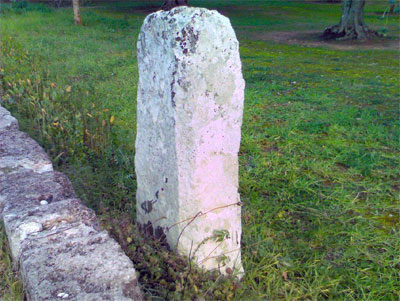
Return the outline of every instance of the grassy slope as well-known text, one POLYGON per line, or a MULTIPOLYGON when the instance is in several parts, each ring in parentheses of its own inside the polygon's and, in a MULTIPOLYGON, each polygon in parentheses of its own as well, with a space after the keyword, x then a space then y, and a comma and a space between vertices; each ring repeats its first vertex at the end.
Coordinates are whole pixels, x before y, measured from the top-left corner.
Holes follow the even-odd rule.
MULTIPOLYGON (((396 51, 342 51, 277 44, 246 39, 245 31, 322 29, 338 21, 339 6, 297 2, 235 1, 236 9, 227 6, 228 1, 194 1, 191 3, 216 7, 231 17, 232 23, 239 33, 243 66, 247 87, 240 165, 240 190, 244 206, 243 254, 246 276, 235 296, 239 299, 270 298, 304 299, 339 298, 395 300, 399 295, 399 187, 398 56, 396 51)), ((30 116, 31 120, 26 120, 24 128, 36 136, 73 180, 78 191, 88 203, 97 209, 100 198, 105 205, 115 205, 133 213, 134 188, 132 159, 135 131, 135 103, 137 76, 136 55, 137 32, 146 13, 127 8, 128 2, 101 9, 83 9, 84 27, 73 27, 71 11, 63 9, 51 14, 33 10, 20 15, 6 13, 0 21, 3 58, 1 68, 6 105, 23 116, 30 116), (92 135, 91 140, 83 134, 84 128, 92 135), (111 145, 103 151, 103 144, 111 145)), ((385 24, 373 12, 384 10, 384 2, 367 6, 367 23, 379 28, 385 24)), ((395 19, 389 19, 389 34, 397 34, 399 30, 395 19)), ((144 6, 136 1, 132 6, 144 6)))

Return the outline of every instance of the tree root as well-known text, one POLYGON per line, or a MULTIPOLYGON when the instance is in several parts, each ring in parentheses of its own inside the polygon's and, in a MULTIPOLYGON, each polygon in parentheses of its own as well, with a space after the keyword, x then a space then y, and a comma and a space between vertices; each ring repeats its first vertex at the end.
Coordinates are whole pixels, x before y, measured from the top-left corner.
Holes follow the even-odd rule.
POLYGON ((360 27, 353 26, 345 28, 340 27, 339 25, 334 25, 336 26, 329 27, 324 30, 322 37, 327 40, 365 40, 369 39, 373 37, 381 37, 382 35, 375 31, 368 28, 369 27, 363 26, 364 27, 358 26, 360 27))

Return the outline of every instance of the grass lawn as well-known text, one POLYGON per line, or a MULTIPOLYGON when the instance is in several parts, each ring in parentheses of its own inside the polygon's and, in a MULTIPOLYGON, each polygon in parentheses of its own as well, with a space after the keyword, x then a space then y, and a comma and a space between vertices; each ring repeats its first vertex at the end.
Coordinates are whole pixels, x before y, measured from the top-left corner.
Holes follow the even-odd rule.
MULTIPOLYGON (((182 278, 179 270, 169 271, 168 254, 151 242, 145 243, 132 225, 122 228, 118 212, 124 212, 130 224, 134 224, 136 186, 133 161, 134 153, 137 75, 136 44, 141 23, 153 6, 161 5, 161 1, 144 1, 92 4, 82 10, 83 27, 74 26, 71 8, 56 10, 33 4, 24 9, 11 9, 9 5, 3 5, 0 21, 0 82, 3 92, 3 104, 20 120, 21 126, 45 147, 57 168, 68 174, 82 200, 98 212, 105 227, 117 238, 134 261, 144 260, 150 263, 136 263, 142 285, 148 297, 154 299, 189 299, 194 296, 203 296, 207 299, 270 300, 285 299, 294 300, 325 299, 399 300, 400 296, 400 236, 399 193, 400 189, 399 106, 399 51, 389 48, 373 50, 353 42, 349 50, 335 50, 328 44, 319 47, 273 42, 261 37, 267 32, 298 32, 321 30, 340 21, 340 5, 308 1, 234 1, 191 1, 194 6, 214 8, 229 16, 239 38, 246 88, 244 119, 240 155, 240 191, 243 204, 243 259, 246 275, 239 285, 220 277, 186 273, 182 278)), ((390 42, 400 33, 399 17, 379 18, 388 5, 384 0, 366 4, 366 22, 374 28, 386 33, 390 42)), ((0 275, 0 292, 12 293, 6 279, 10 273, 0 275)), ((0 259, 0 271, 8 265, 4 247, 0 259)), ((5 238, 0 235, 0 246, 5 238)))

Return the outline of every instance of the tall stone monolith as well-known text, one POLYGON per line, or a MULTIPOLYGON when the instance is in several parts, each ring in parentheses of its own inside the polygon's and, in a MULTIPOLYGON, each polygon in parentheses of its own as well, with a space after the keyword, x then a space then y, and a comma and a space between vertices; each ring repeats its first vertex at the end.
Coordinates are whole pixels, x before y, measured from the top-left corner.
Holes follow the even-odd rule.
POLYGON ((240 246, 241 234, 241 206, 238 191, 238 153, 240 144, 245 82, 242 76, 238 42, 229 20, 217 12, 201 8, 179 7, 168 11, 159 11, 148 16, 141 29, 138 44, 139 82, 137 104, 137 133, 135 161, 138 187, 137 194, 137 213, 138 223, 144 231, 164 241, 171 248, 187 256, 206 269, 218 269, 223 273, 242 273, 240 246))

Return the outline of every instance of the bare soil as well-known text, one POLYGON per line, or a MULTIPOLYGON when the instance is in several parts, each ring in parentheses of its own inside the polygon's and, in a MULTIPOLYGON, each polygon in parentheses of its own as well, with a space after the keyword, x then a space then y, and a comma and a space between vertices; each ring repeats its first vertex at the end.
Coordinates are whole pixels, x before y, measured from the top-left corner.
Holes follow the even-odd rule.
POLYGON ((289 32, 285 31, 263 32, 246 32, 243 29, 239 31, 254 40, 271 41, 278 43, 301 45, 315 47, 326 47, 339 50, 374 50, 378 49, 383 50, 400 50, 400 41, 399 37, 383 38, 376 37, 376 38, 366 41, 346 40, 327 40, 322 37, 322 31, 291 31, 289 32))

